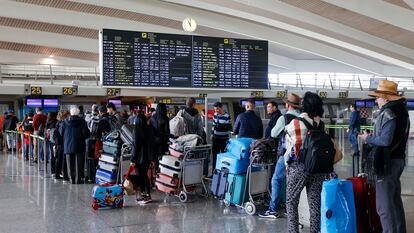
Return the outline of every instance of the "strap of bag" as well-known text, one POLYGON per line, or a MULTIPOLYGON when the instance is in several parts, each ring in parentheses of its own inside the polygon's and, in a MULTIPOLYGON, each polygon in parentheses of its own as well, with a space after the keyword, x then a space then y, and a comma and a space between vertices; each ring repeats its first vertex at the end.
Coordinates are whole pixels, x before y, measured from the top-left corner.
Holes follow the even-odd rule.
POLYGON ((295 134, 296 139, 295 148, 295 153, 297 158, 299 158, 300 154, 300 148, 302 144, 301 132, 300 125, 300 121, 298 120, 294 120, 295 134))
POLYGON ((129 175, 135 170, 135 166, 134 165, 130 165, 129 169, 128 170, 125 174, 125 179, 128 180, 129 179, 129 175))

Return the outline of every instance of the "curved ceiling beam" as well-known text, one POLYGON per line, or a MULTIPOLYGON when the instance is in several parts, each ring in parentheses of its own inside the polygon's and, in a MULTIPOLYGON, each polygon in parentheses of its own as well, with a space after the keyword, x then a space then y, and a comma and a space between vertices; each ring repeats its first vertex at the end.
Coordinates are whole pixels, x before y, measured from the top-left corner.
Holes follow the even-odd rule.
MULTIPOLYGON (((362 0, 364 1, 356 0, 345 0, 347 1, 339 0, 323 0, 323 1, 337 6, 369 17, 404 29, 414 32, 414 11, 399 7, 393 4, 382 1, 374 0, 362 0)), ((409 4, 408 0, 405 1, 409 4)), ((414 3, 414 1, 411 2, 414 3)))

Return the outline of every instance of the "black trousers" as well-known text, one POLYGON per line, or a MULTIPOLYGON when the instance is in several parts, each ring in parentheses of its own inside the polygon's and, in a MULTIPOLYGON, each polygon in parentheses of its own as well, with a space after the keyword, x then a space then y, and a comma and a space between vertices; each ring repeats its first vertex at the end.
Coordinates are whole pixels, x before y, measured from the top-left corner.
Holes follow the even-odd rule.
POLYGON ((228 138, 217 138, 213 137, 212 144, 213 164, 212 162, 213 170, 214 170, 216 166, 217 154, 224 152, 225 149, 227 144, 228 138))
POLYGON ((74 154, 66 154, 66 159, 67 163, 68 173, 71 179, 72 183, 78 183, 76 184, 82 183, 82 179, 84 178, 84 161, 85 161, 84 157, 84 153, 78 153, 74 154))
POLYGON ((148 171, 150 163, 149 161, 139 164, 136 164, 135 170, 136 168, 136 173, 139 174, 140 180, 140 189, 142 194, 145 194, 150 195, 151 187, 150 187, 151 185, 148 176, 148 171))
POLYGON ((62 146, 57 145, 56 150, 56 158, 55 173, 57 178, 63 171, 63 177, 64 179, 68 179, 68 174, 67 169, 65 156, 64 155, 62 146))

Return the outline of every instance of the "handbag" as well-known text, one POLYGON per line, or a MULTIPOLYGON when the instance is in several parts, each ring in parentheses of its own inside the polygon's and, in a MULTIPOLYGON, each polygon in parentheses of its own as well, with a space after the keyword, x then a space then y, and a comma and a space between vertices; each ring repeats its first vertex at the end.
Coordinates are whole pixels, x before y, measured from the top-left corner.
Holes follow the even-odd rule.
POLYGON ((334 164, 335 164, 341 160, 343 159, 343 155, 342 151, 339 147, 335 142, 336 141, 332 140, 336 152, 335 153, 334 160, 334 164))
POLYGON ((131 173, 135 170, 135 166, 131 165, 130 166, 126 174, 125 175, 125 181, 123 182, 123 186, 128 196, 129 195, 133 195, 135 192, 133 183, 130 181, 129 177, 131 173))

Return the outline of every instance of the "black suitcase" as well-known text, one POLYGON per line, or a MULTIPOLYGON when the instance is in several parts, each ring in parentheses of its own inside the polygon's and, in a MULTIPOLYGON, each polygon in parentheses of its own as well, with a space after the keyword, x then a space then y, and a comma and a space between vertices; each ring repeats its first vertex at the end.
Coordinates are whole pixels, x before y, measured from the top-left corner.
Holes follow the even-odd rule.
POLYGON ((124 124, 121 128, 120 133, 120 137, 121 139, 124 143, 132 145, 133 143, 133 137, 134 125, 130 125, 124 124))
POLYGON ((95 181, 95 177, 97 164, 98 161, 94 159, 95 151, 95 147, 96 139, 88 138, 90 139, 86 139, 86 144, 85 169, 85 180, 91 183, 95 181))
POLYGON ((224 199, 225 194, 226 192, 227 180, 229 172, 229 170, 224 168, 222 169, 215 169, 213 172, 211 188, 211 192, 213 196, 219 199, 224 199))

